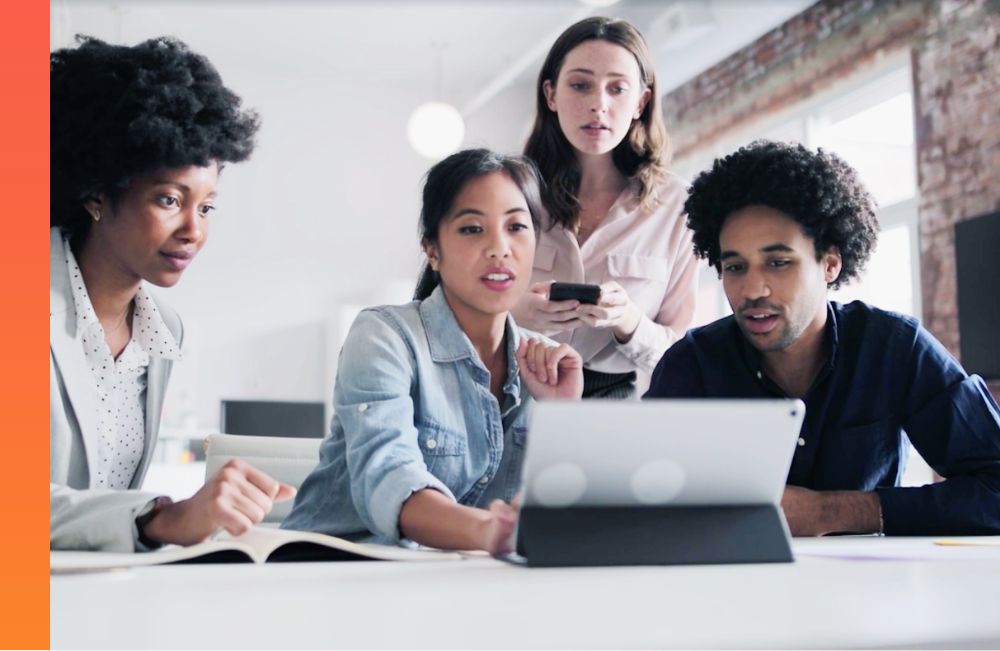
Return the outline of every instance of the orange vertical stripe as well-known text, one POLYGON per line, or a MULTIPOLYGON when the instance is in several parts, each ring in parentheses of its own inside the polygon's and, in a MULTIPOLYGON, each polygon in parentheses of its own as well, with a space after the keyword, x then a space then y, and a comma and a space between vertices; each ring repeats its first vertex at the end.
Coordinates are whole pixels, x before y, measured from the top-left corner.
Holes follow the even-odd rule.
POLYGON ((49 646, 49 593, 47 544, 47 506, 44 489, 48 463, 46 342, 48 329, 46 286, 48 226, 44 219, 49 204, 48 51, 49 4, 38 0, 5 3, 0 11, 0 216, 0 281, 3 341, 0 377, 0 438, 0 528, 0 587, 4 594, 0 608, 0 648, 45 648, 49 646))

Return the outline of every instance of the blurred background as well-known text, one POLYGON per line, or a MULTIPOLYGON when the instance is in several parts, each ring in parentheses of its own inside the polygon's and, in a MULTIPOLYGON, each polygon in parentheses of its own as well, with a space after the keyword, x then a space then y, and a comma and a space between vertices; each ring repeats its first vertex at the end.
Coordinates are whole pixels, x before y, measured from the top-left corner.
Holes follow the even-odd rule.
MULTIPOLYGON (((198 440, 219 429, 222 400, 305 401, 329 406, 340 344, 357 311, 366 305, 409 301, 420 265, 417 226, 421 177, 432 163, 456 148, 478 146, 519 153, 533 121, 536 74, 551 43, 564 28, 590 14, 627 18, 643 32, 653 53, 666 122, 674 144, 673 170, 690 180, 717 157, 761 136, 832 149, 856 167, 880 203, 882 237, 864 280, 835 294, 837 301, 857 298, 918 317, 972 371, 997 379, 1000 276, 992 264, 962 269, 961 260, 985 259, 956 253, 956 224, 993 224, 957 246, 992 246, 1000 203, 1000 115, 1000 10, 994 0, 619 0, 294 2, 212 0, 184 2, 54 0, 51 4, 51 48, 66 47, 81 33, 128 45, 158 35, 174 35, 213 61, 226 83, 263 117, 258 147, 251 161, 225 169, 208 247, 167 297, 186 321, 185 362, 175 367, 165 408, 159 455, 161 466, 148 479, 183 497, 199 468, 176 469, 198 456, 198 440), (414 112, 429 102, 451 105, 444 117, 421 124, 414 112)), ((697 325, 729 313, 716 274, 706 266, 702 275, 697 325)), ((922 483, 932 477, 929 469, 914 458, 907 481, 922 483)))

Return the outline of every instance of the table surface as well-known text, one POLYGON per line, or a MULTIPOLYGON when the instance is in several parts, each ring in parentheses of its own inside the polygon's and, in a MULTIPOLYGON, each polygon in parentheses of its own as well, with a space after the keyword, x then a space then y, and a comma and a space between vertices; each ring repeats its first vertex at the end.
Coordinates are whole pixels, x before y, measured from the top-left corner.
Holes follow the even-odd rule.
POLYGON ((161 566, 50 577, 51 599, 50 622, 52 648, 467 648, 598 648, 675 647, 806 648, 907 647, 998 648, 1000 636, 1000 538, 989 539, 994 545, 945 547, 928 538, 842 537, 794 541, 796 562, 780 564, 541 569, 521 567, 487 558, 434 562, 356 562, 161 566))

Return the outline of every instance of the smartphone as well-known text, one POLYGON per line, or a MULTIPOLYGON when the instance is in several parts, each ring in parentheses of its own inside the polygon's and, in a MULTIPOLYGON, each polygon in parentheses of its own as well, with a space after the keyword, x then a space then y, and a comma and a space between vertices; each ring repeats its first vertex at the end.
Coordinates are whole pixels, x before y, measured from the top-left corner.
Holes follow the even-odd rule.
POLYGON ((597 304, 601 291, 600 286, 592 284, 566 283, 562 282, 555 282, 551 284, 549 291, 549 301, 555 301, 576 300, 582 303, 593 304, 597 304))

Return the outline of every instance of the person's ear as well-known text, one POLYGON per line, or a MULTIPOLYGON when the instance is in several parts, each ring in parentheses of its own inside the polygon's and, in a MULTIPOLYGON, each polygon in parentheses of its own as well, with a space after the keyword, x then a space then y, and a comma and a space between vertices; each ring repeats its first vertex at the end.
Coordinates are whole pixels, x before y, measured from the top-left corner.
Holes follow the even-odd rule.
POLYGON ((831 246, 822 256, 820 261, 823 268, 824 276, 827 285, 829 285, 838 279, 843 267, 843 261, 839 248, 835 246, 831 246))
POLYGON ((422 243, 423 248, 428 260, 430 266, 433 271, 438 271, 440 263, 440 256, 436 245, 426 240, 425 239, 422 243))
POLYGON ((556 112, 555 97, 555 89, 550 79, 543 80, 542 89, 545 96, 547 105, 550 111, 556 112))
POLYGON ((106 198, 103 194, 91 194, 86 197, 83 202, 83 206, 95 223, 98 222, 105 216, 107 203, 106 198))
POLYGON ((633 120, 639 120, 647 105, 652 95, 652 90, 648 87, 646 87, 642 94, 636 111, 634 115, 633 120))

